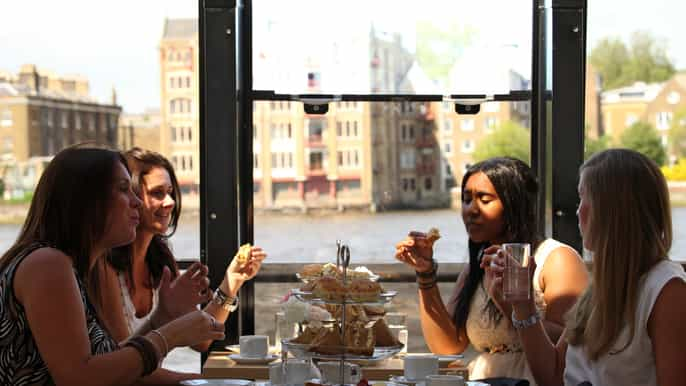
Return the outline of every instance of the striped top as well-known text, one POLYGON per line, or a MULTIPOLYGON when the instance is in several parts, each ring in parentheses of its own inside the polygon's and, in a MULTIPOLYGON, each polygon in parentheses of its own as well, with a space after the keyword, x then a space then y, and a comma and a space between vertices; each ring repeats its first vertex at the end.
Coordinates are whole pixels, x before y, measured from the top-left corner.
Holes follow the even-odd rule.
MULTIPOLYGON (((43 243, 35 243, 17 256, 13 260, 0 274, 0 385, 54 385, 51 375, 38 350, 30 329, 24 308, 18 301, 14 292, 13 282, 16 270, 25 257, 40 248, 48 247, 43 243)), ((88 299, 85 287, 74 269, 84 307, 88 333, 91 344, 91 354, 95 355, 118 350, 118 345, 100 324, 97 318, 95 309, 88 299)))

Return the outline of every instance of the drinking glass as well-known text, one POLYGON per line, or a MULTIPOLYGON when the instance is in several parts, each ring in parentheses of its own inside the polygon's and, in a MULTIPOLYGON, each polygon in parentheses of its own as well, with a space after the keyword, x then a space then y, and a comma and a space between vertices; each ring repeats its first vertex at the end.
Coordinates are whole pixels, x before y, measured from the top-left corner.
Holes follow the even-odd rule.
POLYGON ((503 296, 505 300, 514 301, 528 300, 530 295, 530 268, 529 264, 530 252, 531 247, 529 243, 503 243, 501 249, 505 259, 505 271, 503 277, 503 296))
POLYGON ((298 331, 298 327, 297 323, 291 323, 286 320, 284 311, 280 311, 275 313, 275 332, 274 343, 276 351, 281 351, 281 340, 297 336, 298 331))
POLYGON ((388 312, 385 316, 386 324, 388 325, 389 329, 393 335, 397 340, 405 346, 403 348, 399 354, 403 354, 407 353, 408 334, 408 330, 406 324, 407 316, 405 313, 395 312, 388 312))

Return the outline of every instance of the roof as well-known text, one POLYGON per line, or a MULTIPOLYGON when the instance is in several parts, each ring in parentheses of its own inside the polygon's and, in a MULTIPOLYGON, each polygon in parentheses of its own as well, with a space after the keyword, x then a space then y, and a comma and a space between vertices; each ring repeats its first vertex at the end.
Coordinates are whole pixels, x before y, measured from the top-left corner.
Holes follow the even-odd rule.
POLYGON ((609 90, 602 92, 601 97, 602 103, 640 102, 646 103, 655 99, 662 89, 665 83, 647 83, 638 81, 629 86, 609 90))
POLYGON ((163 39, 180 39, 193 38, 197 35, 198 31, 198 24, 197 19, 165 19, 163 34, 163 39))

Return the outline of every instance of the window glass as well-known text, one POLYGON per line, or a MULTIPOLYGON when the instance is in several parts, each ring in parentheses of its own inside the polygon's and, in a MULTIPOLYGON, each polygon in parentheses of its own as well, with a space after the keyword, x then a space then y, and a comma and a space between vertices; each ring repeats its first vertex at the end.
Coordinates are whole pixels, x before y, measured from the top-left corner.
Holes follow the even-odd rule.
POLYGON ((290 1, 270 0, 253 0, 253 42, 254 88, 293 94, 315 93, 464 94, 486 93, 490 94, 529 89, 531 66, 531 26, 532 2, 524 0, 493 0, 478 2, 427 0, 419 5, 415 2, 391 0, 354 0, 345 2, 302 0, 295 7, 290 1))

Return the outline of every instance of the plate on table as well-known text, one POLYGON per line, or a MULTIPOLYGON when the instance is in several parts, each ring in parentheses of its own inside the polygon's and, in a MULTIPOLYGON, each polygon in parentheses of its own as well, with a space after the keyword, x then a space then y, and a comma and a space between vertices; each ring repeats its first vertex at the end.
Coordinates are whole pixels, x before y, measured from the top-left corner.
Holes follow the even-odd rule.
POLYGON ((264 357, 243 357, 239 354, 229 354, 229 358, 234 361, 238 364, 252 364, 257 365, 266 364, 270 363, 279 358, 279 356, 273 354, 269 354, 264 357))
POLYGON ((489 386, 489 384, 483 382, 475 381, 467 381, 465 382, 467 386, 489 386))
POLYGON ((389 379, 391 382, 403 385, 406 385, 413 386, 421 383, 422 385, 425 381, 425 378, 421 379, 416 379, 410 380, 405 378, 402 374, 398 376, 391 376, 389 379))
POLYGON ((449 366, 449 365, 457 360, 464 359, 463 355, 457 354, 459 355, 437 355, 437 356, 439 363, 439 368, 445 368, 449 366))
POLYGON ((313 302, 333 304, 381 304, 390 302, 397 294, 397 291, 386 291, 379 294, 376 299, 372 300, 362 301, 358 301, 350 299, 345 299, 345 301, 339 300, 328 300, 315 297, 312 293, 308 291, 304 291, 300 289, 292 289, 291 294, 295 296, 299 300, 306 302, 313 302))
POLYGON ((253 382, 248 380, 236 379, 193 379, 189 380, 183 380, 179 382, 180 385, 189 386, 223 386, 221 385, 228 386, 226 385, 235 386, 250 386, 253 382))
MULTIPOLYGON (((286 350, 297 358, 304 359, 313 358, 335 360, 345 358, 345 360, 354 361, 358 360, 367 361, 380 361, 391 357, 401 351, 404 346, 402 344, 395 346, 375 347, 372 355, 370 356, 351 354, 353 353, 329 354, 321 354, 316 352, 310 351, 311 344, 299 343, 292 343, 290 342, 292 338, 282 339, 282 348, 286 350)), ((342 351, 346 348, 342 346, 335 346, 342 351)))

